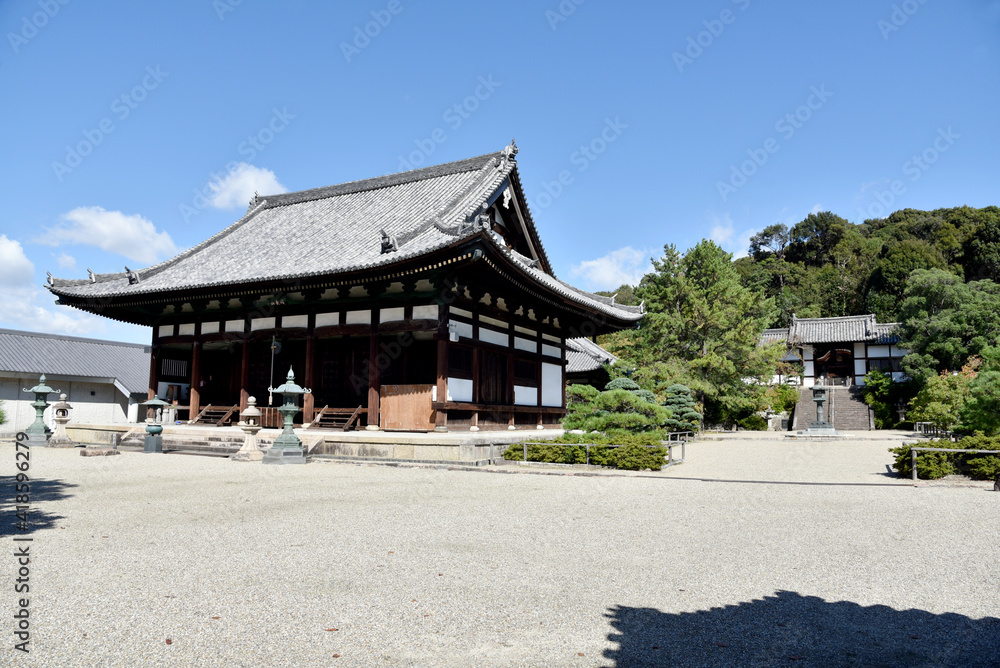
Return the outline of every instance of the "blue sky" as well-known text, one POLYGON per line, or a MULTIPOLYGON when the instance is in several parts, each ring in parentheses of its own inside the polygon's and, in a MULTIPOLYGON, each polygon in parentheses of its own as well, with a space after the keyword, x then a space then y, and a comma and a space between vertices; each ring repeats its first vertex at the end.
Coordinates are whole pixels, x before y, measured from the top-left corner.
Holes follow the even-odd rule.
POLYGON ((900 209, 998 205, 1000 126, 1000 3, 995 0, 847 0, 837 3, 746 0, 611 3, 592 0, 430 3, 402 0, 341 3, 186 0, 162 3, 3 0, 0 6, 3 149, 0 164, 0 326, 144 342, 149 331, 57 307, 43 286, 47 271, 61 278, 147 266, 197 243, 241 217, 250 194, 319 187, 496 151, 517 137, 519 166, 531 208, 557 275, 589 290, 608 289, 638 277, 667 242, 684 249, 709 236, 737 255, 745 252, 749 235, 773 222, 796 223, 812 211, 831 210, 856 223, 900 209))

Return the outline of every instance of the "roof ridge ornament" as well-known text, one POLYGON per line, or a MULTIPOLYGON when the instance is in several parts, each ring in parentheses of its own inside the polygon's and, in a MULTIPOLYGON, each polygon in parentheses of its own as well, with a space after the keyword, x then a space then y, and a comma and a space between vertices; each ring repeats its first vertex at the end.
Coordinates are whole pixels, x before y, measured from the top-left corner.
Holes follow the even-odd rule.
POLYGON ((247 210, 248 212, 255 207, 258 203, 260 198, 258 191, 255 190, 253 196, 249 201, 247 210))
POLYGON ((495 165, 500 172, 506 171, 510 167, 516 164, 516 160, 515 157, 519 150, 514 139, 512 138, 511 143, 501 151, 501 154, 496 159, 495 165))
POLYGON ((54 285, 53 280, 53 275, 48 270, 46 273, 47 278, 46 281, 48 285, 54 285))
POLYGON ((391 252, 398 251, 399 243, 398 245, 397 238, 393 235, 389 235, 383 227, 380 231, 381 239, 381 253, 384 254, 391 252))
POLYGON ((125 269, 126 277, 127 275, 129 285, 134 285, 140 283, 140 278, 139 273, 130 269, 126 266, 125 269))
POLYGON ((91 283, 95 283, 97 282, 96 275, 90 268, 87 268, 88 275, 91 282, 91 283))

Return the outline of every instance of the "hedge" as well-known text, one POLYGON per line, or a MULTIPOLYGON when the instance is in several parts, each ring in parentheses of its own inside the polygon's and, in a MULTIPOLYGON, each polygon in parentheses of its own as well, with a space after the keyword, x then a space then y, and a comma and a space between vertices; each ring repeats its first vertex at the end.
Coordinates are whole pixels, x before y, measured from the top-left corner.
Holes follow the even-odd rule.
POLYGON ((903 476, 908 477, 912 476, 912 458, 911 447, 928 447, 954 449, 987 450, 997 451, 997 456, 967 453, 925 452, 917 451, 917 469, 918 479, 938 479, 947 475, 960 474, 978 480, 991 480, 1000 475, 1000 437, 990 437, 979 435, 964 438, 957 442, 937 440, 925 444, 905 445, 888 450, 896 456, 893 467, 903 476))
MULTIPOLYGON (((590 464, 629 470, 641 470, 646 469, 661 470, 668 450, 664 447, 659 445, 652 447, 632 443, 618 447, 601 444, 595 444, 590 447, 590 464)), ((528 461, 550 463, 583 464, 587 462, 587 448, 583 445, 559 443, 546 443, 544 444, 528 444, 528 461)), ((503 454, 504 459, 511 461, 524 461, 524 444, 511 444, 503 454)))

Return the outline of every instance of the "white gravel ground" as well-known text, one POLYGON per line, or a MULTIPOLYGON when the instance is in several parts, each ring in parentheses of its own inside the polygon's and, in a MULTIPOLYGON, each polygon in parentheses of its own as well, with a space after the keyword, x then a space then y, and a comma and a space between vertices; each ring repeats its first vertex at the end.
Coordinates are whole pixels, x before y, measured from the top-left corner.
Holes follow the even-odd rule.
MULTIPOLYGON (((358 666, 913 665, 1000 665, 1000 497, 984 482, 974 486, 922 485, 886 475, 888 440, 811 443, 726 438, 689 445, 687 463, 660 474, 568 476, 514 467, 520 474, 324 463, 274 468, 205 457, 127 453, 117 457, 83 458, 74 450, 34 449, 32 459, 31 654, 12 651, 15 557, 1 557, 4 654, 16 666, 358 666)), ((13 445, 0 445, 5 555, 11 548, 13 445)))

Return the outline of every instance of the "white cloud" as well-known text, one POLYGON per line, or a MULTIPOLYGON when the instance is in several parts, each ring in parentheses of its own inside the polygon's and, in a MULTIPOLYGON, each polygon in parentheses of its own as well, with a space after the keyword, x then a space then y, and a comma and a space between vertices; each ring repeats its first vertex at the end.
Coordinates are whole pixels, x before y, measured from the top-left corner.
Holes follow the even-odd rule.
POLYGON ((6 235, 0 235, 0 287, 7 289, 29 286, 33 283, 34 265, 25 255, 22 245, 18 241, 9 239, 6 235))
POLYGON ((730 215, 726 214, 722 218, 714 217, 712 223, 710 238, 726 251, 733 254, 735 259, 747 256, 751 236, 757 232, 754 228, 748 228, 738 232, 730 215))
POLYGON ((34 265, 27 257, 19 242, 0 234, 0 326, 10 328, 61 334, 92 336, 96 332, 105 332, 105 322, 96 316, 71 311, 67 308, 47 308, 44 304, 53 300, 52 295, 35 284, 34 265))
POLYGON ((56 256, 57 263, 60 268, 69 269, 75 269, 77 265, 76 259, 73 257, 65 253, 62 253, 58 256, 56 256))
POLYGON ((100 207, 79 207, 63 215, 58 226, 47 230, 47 234, 35 240, 39 243, 55 246, 67 244, 79 244, 99 247, 106 251, 113 252, 140 263, 153 264, 160 260, 177 254, 178 248, 166 231, 157 231, 153 223, 137 215, 127 215, 119 211, 108 211, 100 207))
POLYGON ((598 259, 584 261, 570 269, 570 275, 574 278, 582 278, 585 288, 592 290, 612 290, 624 284, 637 285, 643 276, 652 271, 649 252, 645 250, 638 250, 628 246, 614 251, 598 259))
POLYGON ((279 194, 288 192, 287 188, 280 183, 272 171, 241 162, 234 171, 230 171, 227 176, 210 184, 213 194, 209 201, 210 205, 219 209, 233 209, 246 206, 256 192, 262 194, 279 194))

